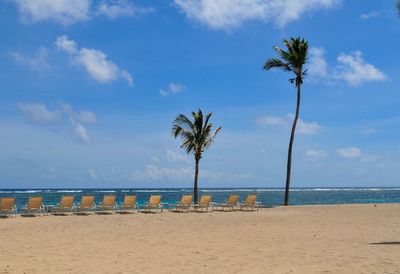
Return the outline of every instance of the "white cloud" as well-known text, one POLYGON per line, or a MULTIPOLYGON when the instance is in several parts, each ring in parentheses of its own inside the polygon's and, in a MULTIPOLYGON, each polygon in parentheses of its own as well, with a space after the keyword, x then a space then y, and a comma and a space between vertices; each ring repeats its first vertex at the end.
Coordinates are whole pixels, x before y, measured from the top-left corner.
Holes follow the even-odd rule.
POLYGON ((22 102, 17 104, 19 110, 23 113, 25 117, 33 123, 38 124, 46 124, 55 123, 59 121, 61 117, 61 113, 58 111, 50 111, 44 104, 36 103, 22 103, 22 102))
POLYGON ((287 126, 288 122, 286 118, 283 117, 266 115, 257 119, 257 124, 260 126, 287 126))
POLYGON ((170 149, 166 149, 166 160, 169 162, 188 162, 189 160, 187 156, 174 151, 170 149))
POLYGON ((364 82, 371 81, 384 81, 388 78, 386 75, 374 66, 365 62, 363 59, 362 52, 357 50, 356 52, 349 54, 342 53, 337 58, 339 65, 336 70, 335 78, 345 80, 349 85, 353 86, 357 86, 364 82))
MULTIPOLYGON (((258 118, 256 121, 257 124, 262 127, 269 127, 267 126, 278 127, 289 128, 293 125, 292 124, 294 117, 294 115, 290 113, 290 114, 280 117, 282 116, 272 116, 268 115, 258 118)), ((319 133, 322 128, 318 123, 314 122, 307 122, 299 118, 297 125, 297 130, 298 134, 311 135, 319 133)))
POLYGON ((362 20, 365 20, 378 17, 380 16, 380 13, 376 11, 370 11, 372 12, 362 14, 360 17, 362 20))
POLYGON ((356 147, 346 147, 348 148, 343 148, 337 149, 337 151, 338 155, 344 158, 351 159, 356 158, 360 158, 362 155, 362 153, 360 149, 356 147))
POLYGON ((69 117, 75 121, 76 121, 83 124, 96 124, 97 120, 96 116, 93 112, 87 111, 83 111, 77 112, 68 104, 61 102, 60 105, 61 110, 65 113, 69 115, 69 117))
POLYGON ((361 51, 357 51, 349 54, 341 53, 337 58, 338 63, 334 68, 330 69, 324 56, 325 51, 321 48, 310 48, 310 62, 308 67, 310 76, 312 80, 321 80, 326 82, 330 82, 336 80, 344 80, 349 86, 358 86, 366 82, 375 81, 383 81, 387 80, 387 76, 373 65, 368 63, 363 59, 363 55, 361 51))
POLYGON ((22 54, 18 52, 12 52, 11 55, 14 60, 17 64, 25 66, 31 69, 31 70, 40 71, 46 70, 50 68, 50 66, 46 60, 48 52, 49 51, 45 48, 41 47, 35 54, 34 56, 27 56, 22 54))
POLYGON ((106 55, 101 51, 93 49, 83 48, 78 48, 76 42, 70 39, 65 35, 58 37, 55 43, 57 49, 65 52, 71 56, 73 63, 85 69, 89 75, 97 81, 101 83, 108 83, 117 80, 121 78, 125 80, 129 86, 133 86, 133 79, 131 75, 126 71, 121 69, 114 63, 108 60, 106 55))
POLYGON ((16 5, 21 17, 22 21, 26 23, 38 23, 47 21, 51 21, 66 26, 90 20, 98 16, 105 16, 112 19, 124 16, 134 16, 146 13, 153 12, 154 8, 144 8, 135 6, 131 1, 125 0, 103 0, 97 7, 92 4, 100 1, 84 0, 12 0, 16 5))
POLYGON ((96 173, 93 169, 88 169, 87 172, 87 176, 88 178, 93 180, 97 180, 98 177, 96 173))
POLYGON ((310 77, 321 77, 323 78, 328 76, 328 65, 324 57, 325 52, 323 48, 312 47, 309 52, 310 54, 310 59, 308 71, 310 77))
POLYGON ((163 89, 160 89, 160 95, 164 97, 170 94, 176 94, 184 91, 186 88, 185 86, 179 83, 175 83, 173 82, 169 84, 167 88, 163 89))
POLYGON ((341 3, 341 0, 174 0, 175 5, 191 20, 205 25, 213 29, 230 30, 239 27, 245 22, 255 20, 266 22, 271 21, 282 27, 288 23, 300 19, 305 13, 323 9, 331 8, 341 3))
POLYGON ((143 8, 137 7, 127 0, 116 0, 114 1, 110 1, 110 3, 108 3, 104 1, 98 6, 96 13, 96 15, 103 16, 105 16, 111 19, 114 19, 119 17, 128 16, 133 16, 148 13, 155 12, 154 8, 143 8))
POLYGON ((61 124, 67 120, 62 119, 64 114, 67 116, 72 126, 72 131, 75 137, 82 142, 87 144, 92 142, 85 125, 94 125, 97 121, 96 115, 92 112, 88 111, 76 111, 69 105, 65 103, 60 102, 57 110, 53 111, 48 110, 45 104, 37 103, 18 103, 17 105, 19 109, 24 115, 30 121, 35 124, 42 124, 59 123, 61 124))
POLYGON ((315 160, 324 158, 328 155, 327 154, 324 150, 320 150, 310 149, 306 151, 306 155, 308 159, 315 160))
POLYGON ((58 37, 55 43, 56 46, 58 50, 61 50, 67 53, 72 55, 77 53, 78 51, 78 47, 75 41, 69 39, 68 36, 64 35, 59 37, 58 37))
POLYGON ((91 143, 91 139, 88 134, 86 130, 85 126, 80 123, 75 121, 75 120, 72 119, 70 120, 72 124, 73 130, 74 135, 82 142, 87 144, 91 143))
POLYGON ((90 0, 14 0, 23 21, 27 23, 35 23, 47 21, 51 21, 67 26, 78 22, 85 21, 89 19, 89 14, 91 2, 90 0))
POLYGON ((321 129, 321 127, 318 123, 314 122, 306 122, 299 118, 297 126, 297 130, 299 134, 310 135, 317 134, 321 129))
MULTIPOLYGON (((145 169, 141 170, 136 170, 131 173, 130 177, 133 181, 142 182, 157 182, 161 181, 174 182, 186 182, 193 179, 194 173, 194 169, 190 167, 178 168, 168 168, 160 167, 153 165, 148 165, 145 169)), ((217 172, 206 170, 200 170, 200 179, 209 180, 215 182, 239 182, 241 183, 254 180, 257 178, 251 174, 236 174, 221 172, 217 172)))

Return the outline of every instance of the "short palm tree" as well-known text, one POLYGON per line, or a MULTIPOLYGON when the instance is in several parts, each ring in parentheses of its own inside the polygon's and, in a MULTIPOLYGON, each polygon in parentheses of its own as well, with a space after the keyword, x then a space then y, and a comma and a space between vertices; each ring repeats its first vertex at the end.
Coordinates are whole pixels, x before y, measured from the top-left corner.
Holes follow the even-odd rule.
POLYGON ((213 113, 209 113, 204 117, 202 112, 199 108, 198 112, 192 112, 193 122, 189 118, 182 114, 179 114, 176 118, 173 123, 172 132, 175 138, 181 137, 183 141, 181 148, 185 149, 188 154, 193 153, 195 160, 194 191, 194 201, 197 202, 198 200, 198 182, 199 166, 199 162, 202 157, 202 153, 212 144, 221 128, 222 127, 218 127, 214 132, 212 128, 214 126, 209 121, 213 113))
POLYGON ((301 92, 301 87, 303 83, 303 79, 307 71, 302 69, 308 59, 308 42, 300 37, 296 38, 290 38, 290 40, 284 40, 283 43, 286 47, 286 51, 276 46, 274 48, 280 58, 271 58, 266 61, 263 68, 267 71, 276 68, 280 69, 284 71, 293 73, 294 77, 289 80, 297 89, 297 98, 296 111, 292 127, 288 151, 286 183, 285 192, 284 205, 288 205, 289 201, 289 193, 291 174, 292 150, 296 127, 299 115, 301 92))

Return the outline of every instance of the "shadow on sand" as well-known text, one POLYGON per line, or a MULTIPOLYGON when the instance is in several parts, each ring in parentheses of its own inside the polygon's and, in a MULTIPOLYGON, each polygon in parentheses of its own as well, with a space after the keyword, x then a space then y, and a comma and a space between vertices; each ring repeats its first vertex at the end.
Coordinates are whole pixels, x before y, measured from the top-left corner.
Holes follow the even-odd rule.
POLYGON ((371 243, 371 245, 400 245, 400 241, 387 241, 383 242, 371 243))

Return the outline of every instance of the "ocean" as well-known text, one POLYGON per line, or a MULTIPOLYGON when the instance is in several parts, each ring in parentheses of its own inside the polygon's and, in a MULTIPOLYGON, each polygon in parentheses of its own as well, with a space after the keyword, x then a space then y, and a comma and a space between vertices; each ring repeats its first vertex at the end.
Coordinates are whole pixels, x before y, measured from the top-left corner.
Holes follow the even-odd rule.
MULTIPOLYGON (((83 189, 0 189, 0 197, 16 197, 17 209, 21 209, 27 203, 29 196, 42 196, 45 205, 56 205, 63 195, 74 195, 76 203, 80 202, 81 195, 95 195, 95 203, 100 203, 104 195, 117 195, 117 202, 119 203, 123 200, 124 194, 137 195, 139 205, 143 204, 147 201, 151 194, 158 194, 162 195, 162 202, 168 204, 174 204, 181 199, 182 194, 192 193, 192 189, 187 188, 171 189, 83 189)), ((290 205, 341 204, 364 203, 400 203, 400 187, 375 187, 373 188, 291 188, 290 199, 290 205)), ((213 198, 213 202, 224 202, 231 193, 239 194, 242 201, 249 194, 256 194, 259 201, 266 207, 281 205, 283 201, 284 190, 277 188, 212 188, 208 189, 199 189, 199 197, 203 194, 211 194, 213 198)))

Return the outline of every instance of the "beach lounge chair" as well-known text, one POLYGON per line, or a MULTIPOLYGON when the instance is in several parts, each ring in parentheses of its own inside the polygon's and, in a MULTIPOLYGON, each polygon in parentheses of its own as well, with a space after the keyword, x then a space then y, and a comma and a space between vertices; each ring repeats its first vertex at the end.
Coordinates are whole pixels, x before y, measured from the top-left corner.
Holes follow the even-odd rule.
POLYGON ((238 204, 239 199, 239 195, 233 194, 229 196, 228 200, 223 203, 217 204, 217 206, 219 209, 224 211, 226 208, 231 211, 235 210, 234 209, 238 204))
POLYGON ((193 195, 182 195, 181 201, 177 202, 175 206, 172 209, 172 211, 179 212, 185 212, 183 211, 189 212, 191 207, 193 206, 192 201, 193 195))
POLYGON ((212 203, 211 204, 212 196, 210 195, 202 195, 202 196, 199 202, 198 202, 194 205, 194 209, 197 211, 202 211, 203 213, 203 210, 208 211, 208 210, 210 207, 212 211, 213 210, 212 203))
POLYGON ((70 195, 72 196, 62 196, 62 197, 59 204, 55 207, 55 212, 56 214, 60 213, 71 212, 75 211, 76 207, 74 203, 74 196, 70 195))
POLYGON ((255 195, 248 195, 246 198, 246 200, 240 204, 240 209, 243 210, 251 210, 253 211, 255 209, 259 210, 259 208, 261 204, 258 202, 257 201, 257 196, 255 195))
POLYGON ((111 211, 116 210, 117 207, 116 202, 116 196, 114 195, 104 195, 103 200, 103 201, 100 205, 96 206, 96 210, 102 212, 111 211))
POLYGON ((43 199, 42 197, 29 197, 28 203, 23 209, 24 214, 27 215, 44 214, 44 210, 43 199))
POLYGON ((118 210, 121 212, 126 212, 130 210, 132 210, 132 211, 138 208, 137 200, 137 196, 135 195, 125 195, 123 203, 119 206, 118 210))
POLYGON ((15 203, 15 198, 13 197, 3 197, 1 198, 0 199, 0 216, 8 216, 12 214, 12 215, 16 216, 17 210, 15 203))
POLYGON ((76 212, 82 212, 80 213, 86 212, 90 212, 95 211, 96 207, 94 200, 95 197, 92 195, 85 195, 87 196, 82 196, 81 201, 81 202, 76 208, 76 212))
POLYGON ((146 212, 150 212, 153 210, 158 211, 156 210, 160 210, 161 213, 163 211, 163 207, 161 201, 161 195, 151 195, 148 202, 146 202, 143 206, 143 211, 146 212))

